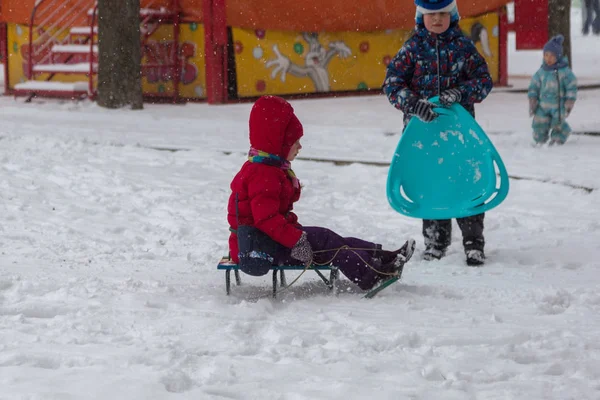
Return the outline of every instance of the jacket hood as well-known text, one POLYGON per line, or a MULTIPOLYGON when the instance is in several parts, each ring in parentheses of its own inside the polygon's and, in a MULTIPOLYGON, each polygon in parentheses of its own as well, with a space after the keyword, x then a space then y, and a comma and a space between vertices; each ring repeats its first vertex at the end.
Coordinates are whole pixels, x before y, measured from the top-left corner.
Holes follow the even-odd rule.
POLYGON ((293 144, 303 136, 303 129, 302 125, 294 113, 292 106, 285 99, 275 96, 263 96, 256 101, 251 110, 249 121, 249 132, 250 144, 254 148, 280 157, 286 159, 293 144))

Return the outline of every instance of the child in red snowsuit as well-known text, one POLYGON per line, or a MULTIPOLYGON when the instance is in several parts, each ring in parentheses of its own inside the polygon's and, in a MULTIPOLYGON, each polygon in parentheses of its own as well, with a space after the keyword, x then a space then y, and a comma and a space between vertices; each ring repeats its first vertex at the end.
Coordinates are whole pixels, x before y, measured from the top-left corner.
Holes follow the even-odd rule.
POLYGON ((383 279, 401 272, 404 264, 411 256, 414 249, 414 240, 410 239, 397 251, 384 251, 381 245, 354 238, 345 238, 326 228, 301 226, 292 206, 300 198, 301 186, 291 167, 291 163, 301 148, 300 139, 303 135, 303 128, 289 103, 283 99, 275 96, 265 96, 258 99, 251 110, 249 124, 250 149, 248 158, 231 183, 231 193, 228 204, 228 221, 230 228, 229 248, 232 259, 239 264, 243 272, 257 276, 266 274, 272 265, 309 265, 313 263, 335 265, 348 278, 364 290, 370 289, 383 279), (346 246, 357 250, 339 249, 346 246))

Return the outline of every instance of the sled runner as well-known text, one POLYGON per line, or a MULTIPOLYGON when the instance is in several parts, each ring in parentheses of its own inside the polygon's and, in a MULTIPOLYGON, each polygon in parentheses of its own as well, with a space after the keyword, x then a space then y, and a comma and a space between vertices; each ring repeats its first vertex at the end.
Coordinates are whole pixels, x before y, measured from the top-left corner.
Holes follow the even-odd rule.
MULTIPOLYGON (((241 285, 240 267, 232 261, 229 256, 224 256, 217 265, 217 270, 225 270, 225 282, 227 295, 231 295, 231 272, 234 271, 235 280, 237 286, 241 285)), ((285 275, 285 270, 302 271, 306 268, 300 264, 296 266, 272 266, 272 297, 275 298, 279 289, 287 287, 285 275)), ((329 289, 335 293, 336 283, 339 278, 339 270, 334 266, 326 266, 312 265, 308 270, 315 271, 329 289), (329 279, 320 271, 330 271, 329 279)), ((376 287, 368 291, 363 297, 366 298, 371 298, 392 284, 400 279, 400 274, 383 281, 376 287)))
MULTIPOLYGON (((447 219, 471 216, 482 213, 497 206, 506 198, 509 188, 508 174, 500 156, 488 137, 472 116, 460 104, 454 104, 448 108, 439 107, 434 109, 440 116, 428 124, 415 117, 411 119, 400 140, 392 160, 388 175, 387 186, 387 195, 390 205, 401 214, 412 217, 424 219, 447 219)), ((439 99, 435 97, 429 100, 437 104, 439 99)))
MULTIPOLYGON (((229 296, 231 292, 231 271, 233 271, 235 276, 236 285, 241 285, 240 269, 238 265, 227 256, 224 256, 220 261, 217 267, 218 270, 225 270, 225 276, 226 292, 229 296)), ((296 266, 274 266, 271 268, 272 272, 273 292, 272 290, 273 298, 276 297, 278 285, 281 289, 287 286, 285 274, 285 270, 304 271, 306 266, 298 265, 296 266)), ((321 266, 313 265, 307 270, 314 270, 330 290, 334 290, 337 279, 339 279, 339 272, 337 268, 332 266, 321 266), (322 270, 330 271, 329 278, 328 278, 321 272, 322 270)))

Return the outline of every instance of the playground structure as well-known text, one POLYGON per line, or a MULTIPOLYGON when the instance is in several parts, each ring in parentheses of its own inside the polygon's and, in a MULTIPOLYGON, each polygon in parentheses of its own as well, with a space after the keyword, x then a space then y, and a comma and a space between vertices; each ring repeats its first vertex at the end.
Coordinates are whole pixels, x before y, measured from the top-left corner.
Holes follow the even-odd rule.
MULTIPOLYGON (((289 96, 322 95, 379 91, 385 75, 385 68, 414 27, 414 5, 412 0, 363 0, 350 3, 344 0, 307 0, 300 2, 282 0, 141 0, 140 19, 142 50, 143 93, 148 97, 158 97, 175 101, 196 100, 217 104, 268 94, 289 96)), ((0 50, 5 70, 5 94, 19 96, 57 96, 71 98, 94 97, 96 93, 97 55, 97 0, 0 0, 0 50)), ((547 7, 547 0, 517 0, 515 24, 508 25, 505 5, 509 0, 492 0, 474 3, 466 0, 458 0, 462 30, 472 38, 487 61, 496 85, 507 85, 507 36, 509 29, 516 30, 519 48, 540 48, 547 39, 547 32, 531 23, 535 14, 542 25, 547 23, 542 7, 547 7)))

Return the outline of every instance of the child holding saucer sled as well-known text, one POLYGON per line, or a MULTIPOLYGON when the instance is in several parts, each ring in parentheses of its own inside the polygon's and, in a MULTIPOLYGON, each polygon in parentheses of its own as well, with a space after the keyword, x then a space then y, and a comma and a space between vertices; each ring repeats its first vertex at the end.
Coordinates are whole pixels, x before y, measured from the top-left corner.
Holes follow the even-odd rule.
MULTIPOLYGON (((383 88, 391 104, 404 113, 404 126, 414 116, 425 122, 432 122, 438 115, 433 109, 438 106, 427 100, 437 95, 442 106, 449 106, 457 102, 474 116, 474 103, 478 103, 485 99, 492 89, 492 80, 485 60, 478 52, 472 40, 465 36, 458 25, 460 18, 455 0, 416 0, 416 26, 412 36, 408 39, 388 66, 383 88)), ((462 232, 467 264, 473 266, 481 265, 485 262, 484 247, 484 213, 456 220, 462 232)), ((430 260, 442 258, 451 242, 451 220, 423 220, 423 233, 426 247, 423 259, 430 260)), ((426 179, 427 171, 423 171, 423 178, 426 179)))

